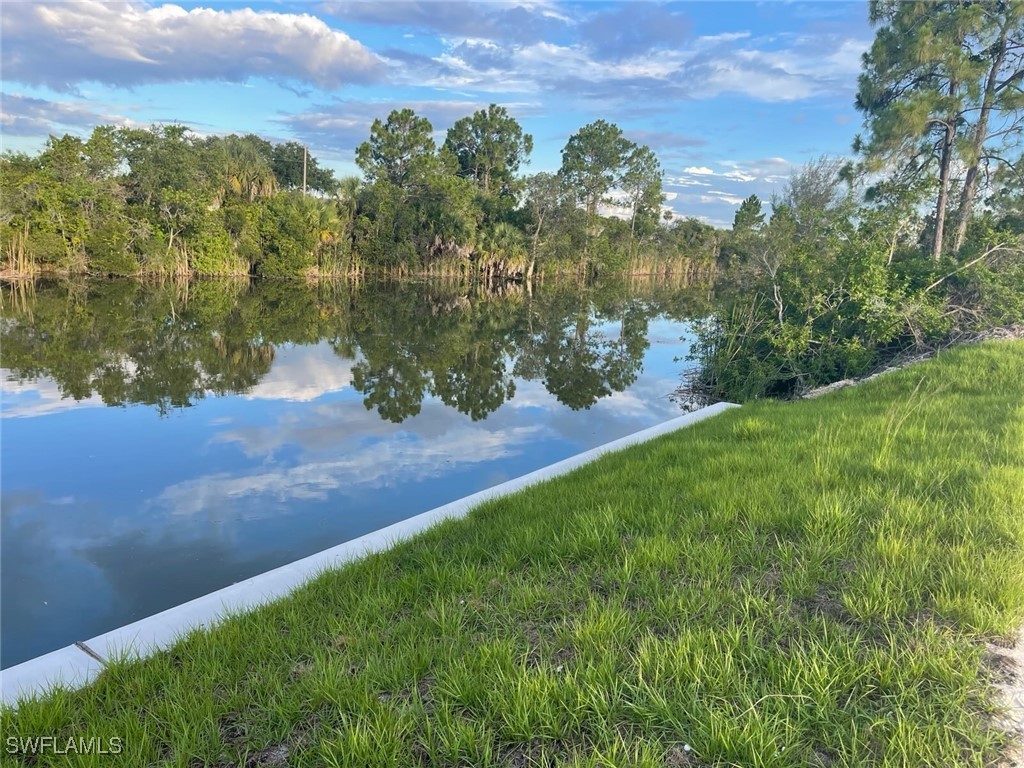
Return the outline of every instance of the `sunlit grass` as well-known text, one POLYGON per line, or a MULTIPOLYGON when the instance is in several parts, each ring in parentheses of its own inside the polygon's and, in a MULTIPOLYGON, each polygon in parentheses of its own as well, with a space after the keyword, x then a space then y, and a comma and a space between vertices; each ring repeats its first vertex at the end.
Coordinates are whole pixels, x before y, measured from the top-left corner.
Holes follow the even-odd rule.
POLYGON ((141 663, 114 664, 90 689, 58 693, 5 714, 3 735, 120 736, 127 748, 121 756, 40 757, 34 765, 443 766, 551 765, 578 766, 913 766, 994 765, 1008 738, 991 724, 995 709, 984 641, 1008 637, 1024 618, 1024 343, 1001 343, 950 351, 934 361, 814 401, 755 404, 601 460, 568 476, 485 506, 397 548, 321 577, 291 598, 183 640, 173 650, 141 663))

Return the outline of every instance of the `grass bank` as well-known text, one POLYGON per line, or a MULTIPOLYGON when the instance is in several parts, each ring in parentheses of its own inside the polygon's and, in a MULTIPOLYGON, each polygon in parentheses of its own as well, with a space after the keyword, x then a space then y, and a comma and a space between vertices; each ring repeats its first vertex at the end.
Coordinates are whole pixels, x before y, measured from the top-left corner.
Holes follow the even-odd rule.
MULTIPOLYGON (((1009 636, 1024 618, 1024 342, 1000 342, 952 350, 929 362, 812 401, 757 403, 597 462, 570 475, 485 506, 396 549, 326 575, 291 598, 185 639, 171 651, 140 663, 114 664, 88 690, 63 692, 4 714, 4 735, 121 738, 122 754, 77 758, 72 763, 104 765, 249 766, 809 766, 985 766, 997 764, 1008 738, 991 723, 996 707, 985 643, 1009 636)), ((33 765, 67 765, 69 757, 39 756, 33 765)))

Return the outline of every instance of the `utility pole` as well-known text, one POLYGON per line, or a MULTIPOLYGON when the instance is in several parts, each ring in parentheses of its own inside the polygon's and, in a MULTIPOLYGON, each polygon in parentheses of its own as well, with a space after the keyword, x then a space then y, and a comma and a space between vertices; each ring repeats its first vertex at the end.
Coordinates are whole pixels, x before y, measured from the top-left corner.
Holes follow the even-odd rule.
POLYGON ((306 196, 307 182, 307 149, 304 145, 303 170, 303 195, 306 196))

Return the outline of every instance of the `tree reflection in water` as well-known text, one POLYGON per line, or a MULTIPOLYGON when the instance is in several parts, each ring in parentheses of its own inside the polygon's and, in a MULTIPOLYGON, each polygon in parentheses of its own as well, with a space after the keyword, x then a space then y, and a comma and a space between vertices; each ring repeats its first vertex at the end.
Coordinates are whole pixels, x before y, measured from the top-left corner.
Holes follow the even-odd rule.
POLYGON ((489 288, 442 282, 357 283, 321 281, 317 283, 217 281, 151 283, 101 280, 22 283, 3 286, 0 364, 14 380, 53 379, 64 398, 84 399, 97 394, 106 405, 147 404, 165 413, 192 405, 206 396, 249 392, 270 371, 278 346, 327 342, 340 357, 354 361, 353 386, 382 418, 397 423, 419 412, 424 398, 431 396, 475 420, 483 419, 516 394, 516 380, 540 381, 562 404, 582 410, 637 380, 648 343, 648 323, 657 314, 682 320, 706 313, 706 302, 692 290, 646 282, 548 283, 527 291, 518 283, 489 288))

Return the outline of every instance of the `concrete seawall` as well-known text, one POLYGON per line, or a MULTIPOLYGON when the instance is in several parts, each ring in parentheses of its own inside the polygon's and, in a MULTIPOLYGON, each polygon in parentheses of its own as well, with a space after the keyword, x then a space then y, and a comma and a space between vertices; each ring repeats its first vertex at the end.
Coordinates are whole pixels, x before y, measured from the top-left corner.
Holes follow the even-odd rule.
POLYGON ((54 687, 75 688, 87 685, 101 672, 108 659, 148 656, 168 647, 189 630, 213 626, 226 615, 243 612, 287 595, 322 572, 337 567, 371 553, 381 551, 424 531, 443 520, 463 517, 483 502, 511 494, 530 486, 565 474, 604 455, 678 430, 737 406, 727 403, 719 403, 602 445, 522 476, 221 589, 128 625, 27 661, 0 672, 0 696, 4 705, 13 706, 21 699, 41 695, 54 687))

